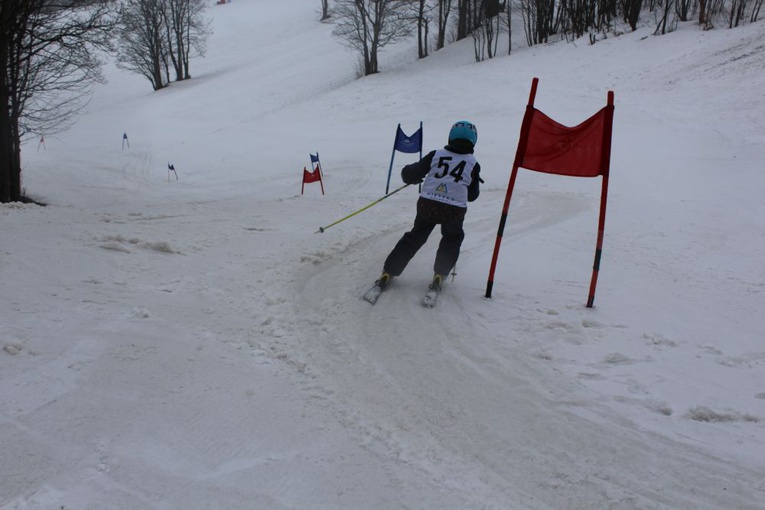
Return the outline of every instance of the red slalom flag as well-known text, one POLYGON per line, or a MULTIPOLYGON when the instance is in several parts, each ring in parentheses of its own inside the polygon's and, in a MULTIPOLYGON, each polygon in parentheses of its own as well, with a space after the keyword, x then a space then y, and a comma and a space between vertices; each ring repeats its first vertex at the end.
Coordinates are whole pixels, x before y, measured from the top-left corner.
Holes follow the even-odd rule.
POLYGON ((301 189, 301 196, 304 191, 304 186, 306 183, 319 182, 321 186, 322 194, 323 196, 324 192, 323 183, 320 170, 318 166, 313 172, 309 172, 304 166, 303 175, 303 181, 301 189))
POLYGON ((303 182, 306 183, 310 183, 314 182, 321 181, 321 177, 318 168, 313 171, 314 172, 308 172, 304 167, 304 173, 303 182))
POLYGON ((534 77, 526 111, 522 124, 516 155, 506 195, 491 264, 486 293, 488 299, 491 295, 499 250, 518 169, 522 167, 527 169, 551 174, 580 177, 603 177, 596 249, 587 307, 593 307, 596 286, 602 252, 610 162, 614 106, 614 95, 612 91, 608 92, 606 106, 585 121, 574 127, 568 127, 557 122, 534 107, 538 79, 534 77))
POLYGON ((540 111, 533 110, 531 123, 527 137, 525 149, 522 153, 521 167, 542 172, 561 175, 585 177, 594 177, 608 174, 610 155, 610 122, 614 108, 607 106, 585 121, 574 127, 568 127, 558 123, 540 111), (607 123, 609 128, 606 134, 607 123))

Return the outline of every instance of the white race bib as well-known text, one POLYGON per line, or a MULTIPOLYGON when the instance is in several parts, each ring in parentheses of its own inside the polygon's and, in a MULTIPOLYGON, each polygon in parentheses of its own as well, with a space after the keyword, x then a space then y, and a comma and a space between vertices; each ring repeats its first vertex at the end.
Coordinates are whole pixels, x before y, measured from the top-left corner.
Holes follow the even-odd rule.
POLYGON ((443 149, 436 151, 431 164, 431 168, 422 185, 421 196, 428 199, 460 207, 467 208, 468 188, 472 180, 472 173, 477 161, 473 154, 459 154, 443 149))

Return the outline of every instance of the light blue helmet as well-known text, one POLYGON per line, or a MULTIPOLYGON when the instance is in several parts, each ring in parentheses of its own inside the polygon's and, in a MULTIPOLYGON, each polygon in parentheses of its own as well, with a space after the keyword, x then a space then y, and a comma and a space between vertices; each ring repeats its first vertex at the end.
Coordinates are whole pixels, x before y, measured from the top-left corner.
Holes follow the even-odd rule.
POLYGON ((449 143, 452 143, 453 140, 462 139, 469 141, 473 147, 475 146, 478 137, 477 128, 471 121, 462 120, 455 123, 451 128, 449 134, 449 143))

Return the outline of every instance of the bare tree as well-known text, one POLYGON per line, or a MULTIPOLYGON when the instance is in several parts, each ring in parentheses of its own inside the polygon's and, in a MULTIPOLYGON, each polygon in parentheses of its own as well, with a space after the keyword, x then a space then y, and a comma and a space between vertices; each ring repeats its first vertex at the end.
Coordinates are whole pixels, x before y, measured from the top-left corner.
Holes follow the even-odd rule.
MULTIPOLYGON (((625 22, 627 22, 633 31, 637 30, 637 25, 643 5, 643 0, 621 0, 622 15, 625 22)), ((699 1, 703 2, 706 0, 701 0, 699 1)))
POLYGON ((707 23, 707 11, 706 13, 707 0, 698 0, 699 15, 698 20, 699 24, 703 27, 705 27, 707 23))
POLYGON ((117 55, 117 66, 144 76, 150 81, 154 90, 159 90, 165 87, 168 81, 163 74, 169 50, 165 36, 165 13, 163 0, 126 0, 120 14, 120 25, 117 33, 119 44, 117 55))
POLYGON ((729 28, 738 27, 746 11, 748 0, 732 0, 731 8, 730 9, 729 28))
POLYGON ((211 32, 210 21, 204 18, 202 14, 207 7, 205 0, 166 0, 166 37, 170 48, 169 53, 176 75, 176 82, 191 78, 189 62, 193 50, 195 55, 205 56, 207 38, 211 32))
POLYGON ((474 6, 475 20, 476 27, 472 30, 471 34, 474 42, 474 48, 475 58, 477 62, 484 60, 484 57, 492 58, 496 55, 499 36, 500 24, 500 18, 499 14, 504 6, 497 0, 478 0, 474 6))
POLYGON ((473 0, 457 0, 457 34, 456 39, 459 40, 464 39, 470 32, 469 26, 470 12, 473 0))
POLYGON ((513 6, 514 0, 504 0, 504 4, 502 8, 504 16, 500 16, 500 21, 501 27, 507 31, 508 37, 508 55, 512 54, 512 13, 514 8, 513 6))
POLYGON ((699 0, 699 14, 698 21, 702 28, 702 29, 707 30, 714 28, 713 20, 723 17, 727 18, 728 14, 727 5, 727 0, 699 0))
POLYGON ((558 22, 555 0, 519 0, 519 4, 528 45, 531 46, 535 44, 546 43, 551 35, 556 33, 558 22))
POLYGON ((691 0, 677 0, 675 7, 675 11, 678 18, 681 22, 689 21, 691 16, 691 10, 695 2, 691 0))
POLYGON ((600 31, 604 30, 610 21, 610 10, 611 6, 603 0, 562 0, 561 5, 561 12, 564 18, 562 31, 568 35, 570 34, 573 38, 579 38, 586 34, 592 30, 600 31))
POLYGON ((657 12, 657 26, 654 33, 656 35, 663 35, 674 30, 673 26, 669 19, 671 14, 674 10, 676 0, 664 0, 662 7, 662 10, 657 12))
POLYGON ((445 45, 445 37, 452 5, 452 0, 438 0, 438 31, 436 45, 436 50, 442 49, 445 45))
POLYGON ((21 139, 26 133, 47 134, 64 130, 73 123, 74 115, 89 101, 94 84, 102 81, 100 51, 110 49, 109 37, 116 18, 113 1, 103 0, 0 0, 0 62, 3 79, 0 89, 0 203, 23 200, 21 184, 21 139))
POLYGON ((755 0, 754 3, 750 19, 751 20, 749 21, 753 23, 757 21, 761 8, 763 4, 763 0, 755 0))
POLYGON ((190 78, 190 57, 194 55, 205 55, 207 37, 211 33, 209 21, 202 16, 206 6, 205 0, 124 0, 121 11, 119 28, 117 32, 119 47, 117 54, 117 66, 145 77, 150 81, 154 90, 159 90, 170 84, 170 69, 174 71, 176 80, 180 81, 190 78))
POLYGON ((321 0, 321 16, 320 20, 325 21, 329 19, 330 17, 329 4, 329 0, 321 0))
POLYGON ((432 21, 432 11, 436 7, 427 0, 410 0, 414 14, 414 18, 417 27, 418 47, 418 58, 423 58, 427 57, 429 53, 428 46, 430 21, 432 21))
POLYGON ((457 12, 458 16, 457 23, 457 40, 461 40, 469 35, 480 25, 482 17, 481 12, 481 7, 485 0, 457 0, 457 12))
POLYGON ((344 40, 349 47, 357 51, 361 57, 363 65, 363 75, 367 76, 379 72, 378 53, 385 46, 403 37, 411 34, 412 29, 406 18, 406 9, 408 0, 336 0, 335 11, 335 27, 332 34, 344 40))

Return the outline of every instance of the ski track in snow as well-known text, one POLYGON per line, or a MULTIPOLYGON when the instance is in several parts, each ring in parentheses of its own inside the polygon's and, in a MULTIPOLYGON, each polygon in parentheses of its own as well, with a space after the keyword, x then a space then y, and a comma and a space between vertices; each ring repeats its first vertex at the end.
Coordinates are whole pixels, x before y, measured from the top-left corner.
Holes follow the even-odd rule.
MULTIPOLYGON (((372 308, 351 292, 333 300, 324 298, 327 287, 359 290, 358 282, 370 274, 368 260, 377 258, 396 242, 398 233, 359 243, 352 256, 327 259, 301 292, 294 311, 296 317, 312 309, 305 321, 316 326, 316 332, 299 351, 309 353, 308 370, 321 373, 323 364, 331 374, 331 392, 345 413, 354 413, 353 427, 363 427, 366 435, 379 438, 397 459, 402 456, 437 481, 445 477, 444 469, 474 474, 476 479, 462 480, 490 507, 562 507, 593 508, 608 505, 642 508, 658 503, 669 507, 722 506, 758 507, 749 498, 736 496, 759 488, 740 484, 728 467, 690 448, 676 448, 668 455, 666 439, 651 433, 649 442, 630 428, 628 420, 614 413, 579 386, 557 380, 558 385, 548 388, 544 355, 528 348, 540 344, 539 337, 563 332, 583 343, 598 341, 604 330, 623 326, 608 326, 588 318, 584 309, 566 313, 516 306, 500 327, 484 325, 486 314, 495 319, 507 313, 487 314, 480 289, 460 287, 459 282, 447 285, 435 311, 421 308, 418 300, 427 283, 427 269, 435 247, 432 241, 423 249, 425 261, 414 262, 372 308), (614 465, 626 466, 621 477, 598 458, 587 459, 586 451, 606 452, 614 465), (663 477, 672 478, 674 493, 652 490, 663 477), (708 489, 697 497, 684 490, 690 485, 708 489), (477 451, 472 438, 480 435, 482 448, 477 451), (537 481, 546 477, 550 481, 541 488, 537 481), (423 276, 416 281, 414 265, 423 276), (578 326, 571 315, 580 317, 578 326)), ((569 218, 573 209, 552 203, 518 215, 536 218, 536 224, 523 226, 531 230, 569 218)), ((606 377, 609 365, 632 362, 616 355, 583 379, 606 377)), ((648 396, 632 404, 647 407, 648 396)), ((658 404, 650 412, 666 413, 658 404)), ((757 478, 754 470, 743 479, 757 478)))

